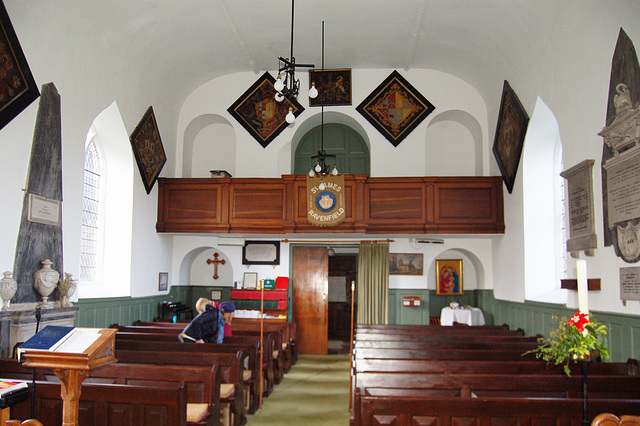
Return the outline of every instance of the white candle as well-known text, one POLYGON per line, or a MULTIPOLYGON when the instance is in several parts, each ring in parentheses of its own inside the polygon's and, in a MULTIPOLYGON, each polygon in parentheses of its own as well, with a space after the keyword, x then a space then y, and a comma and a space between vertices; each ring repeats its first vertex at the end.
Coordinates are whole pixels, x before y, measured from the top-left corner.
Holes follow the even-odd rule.
POLYGON ((578 297, 579 309, 582 313, 587 314, 589 313, 588 302, 588 292, 587 273, 587 269, 586 260, 577 260, 576 264, 577 270, 577 277, 578 297))

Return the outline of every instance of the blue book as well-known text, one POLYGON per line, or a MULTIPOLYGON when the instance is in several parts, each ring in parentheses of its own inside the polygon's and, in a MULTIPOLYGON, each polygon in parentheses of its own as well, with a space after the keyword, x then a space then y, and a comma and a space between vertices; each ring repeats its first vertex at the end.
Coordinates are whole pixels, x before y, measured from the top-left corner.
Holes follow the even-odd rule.
POLYGON ((18 348, 18 359, 20 359, 22 353, 26 350, 32 350, 55 351, 57 347, 61 345, 67 339, 73 334, 75 327, 69 326, 62 326, 48 325, 25 342, 18 348))

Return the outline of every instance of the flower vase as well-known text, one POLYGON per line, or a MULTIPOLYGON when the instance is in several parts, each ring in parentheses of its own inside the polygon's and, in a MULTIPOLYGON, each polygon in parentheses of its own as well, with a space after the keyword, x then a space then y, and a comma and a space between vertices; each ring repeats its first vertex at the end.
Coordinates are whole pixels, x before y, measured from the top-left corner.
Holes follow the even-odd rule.
POLYGON ((17 284, 16 280, 11 277, 12 273, 9 271, 4 272, 4 277, 0 281, 0 297, 2 298, 3 302, 2 310, 10 310, 10 300, 15 294, 17 290, 17 284))
POLYGON ((60 293, 60 307, 69 307, 73 305, 70 301, 70 298, 74 293, 77 287, 76 281, 72 279, 72 274, 68 273, 65 273, 65 278, 59 282, 58 286, 60 293))
POLYGON ((45 259, 42 263, 43 267, 34 273, 34 287, 42 297, 42 301, 38 306, 45 308, 50 308, 54 306, 48 300, 48 298, 57 286, 60 274, 51 268, 52 263, 49 259, 45 259))

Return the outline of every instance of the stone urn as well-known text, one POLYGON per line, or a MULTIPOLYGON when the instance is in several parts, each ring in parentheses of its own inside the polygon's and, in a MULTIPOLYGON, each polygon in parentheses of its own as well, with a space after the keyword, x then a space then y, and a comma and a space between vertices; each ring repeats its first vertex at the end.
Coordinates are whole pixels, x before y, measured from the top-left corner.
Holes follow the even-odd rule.
POLYGON ((10 300, 15 294, 17 290, 17 284, 16 280, 12 278, 12 273, 9 271, 4 272, 4 277, 0 281, 0 297, 2 298, 3 302, 2 310, 10 310, 10 300))
POLYGON ((74 293, 77 287, 75 280, 73 280, 71 273, 66 273, 65 271, 64 275, 65 275, 64 279, 61 279, 58 284, 58 288, 60 292, 60 307, 68 307, 73 305, 70 301, 70 298, 74 293))
POLYGON ((60 274, 51 268, 52 263, 49 259, 45 259, 42 263, 43 267, 34 273, 34 287, 42 297, 42 302, 38 305, 44 308, 49 308, 54 306, 48 301, 48 298, 57 286, 59 280, 60 274))

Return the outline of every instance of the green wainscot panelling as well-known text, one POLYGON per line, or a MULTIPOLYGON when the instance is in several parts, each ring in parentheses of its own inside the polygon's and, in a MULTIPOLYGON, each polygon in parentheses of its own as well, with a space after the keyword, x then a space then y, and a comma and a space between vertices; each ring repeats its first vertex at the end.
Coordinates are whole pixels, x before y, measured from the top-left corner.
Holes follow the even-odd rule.
POLYGON ((390 289, 388 295, 389 295, 388 304, 389 311, 388 316, 390 324, 406 324, 429 325, 429 294, 428 290, 422 289, 390 289), (410 306, 412 307, 403 306, 403 296, 416 296, 420 297, 421 302, 420 306, 410 306))
POLYGON ((78 326, 92 328, 106 328, 113 324, 130 325, 137 320, 150 321, 159 316, 159 307, 162 302, 168 299, 167 295, 140 298, 123 297, 111 298, 89 299, 81 299, 75 304, 78 308, 78 326))
POLYGON ((194 307, 199 297, 211 298, 211 290, 220 290, 222 295, 221 301, 230 300, 231 287, 172 286, 170 292, 166 295, 151 296, 142 298, 120 297, 115 298, 81 299, 75 304, 78 308, 78 327, 105 328, 113 324, 126 325, 132 325, 136 320, 151 321, 161 316, 161 303, 166 302, 181 302, 188 306, 194 307))
MULTIPOLYGON (((558 323, 556 318, 568 318, 575 313, 575 309, 569 309, 564 305, 526 301, 522 303, 494 299, 493 290, 479 290, 478 295, 478 301, 485 314, 485 320, 490 319, 489 324, 506 324, 512 329, 523 328, 525 335, 536 335, 549 336, 551 332, 557 328, 558 323)), ((611 361, 623 362, 630 358, 640 359, 640 317, 636 316, 594 311, 592 315, 608 327, 608 340, 607 344, 611 349, 611 361)))

